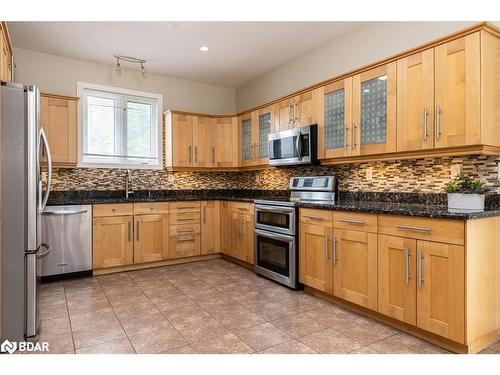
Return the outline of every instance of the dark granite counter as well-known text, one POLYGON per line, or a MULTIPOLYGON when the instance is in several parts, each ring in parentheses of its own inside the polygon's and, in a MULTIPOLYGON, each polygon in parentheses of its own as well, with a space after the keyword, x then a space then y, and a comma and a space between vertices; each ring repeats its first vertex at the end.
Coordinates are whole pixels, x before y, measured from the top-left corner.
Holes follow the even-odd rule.
MULTIPOLYGON (((487 196, 486 203, 487 208, 483 211, 458 211, 448 210, 446 203, 446 194, 393 193, 347 192, 340 192, 339 201, 335 204, 314 203, 302 202, 298 203, 298 207, 325 209, 340 211, 351 211, 398 215, 465 220, 496 216, 500 216, 500 195, 493 195, 487 196)), ((48 205, 73 205, 115 203, 152 202, 203 200, 231 200, 252 202, 257 199, 271 200, 276 199, 289 199, 289 190, 258 190, 222 189, 220 190, 142 190, 136 191, 126 200, 124 191, 55 191, 50 193, 48 205)))

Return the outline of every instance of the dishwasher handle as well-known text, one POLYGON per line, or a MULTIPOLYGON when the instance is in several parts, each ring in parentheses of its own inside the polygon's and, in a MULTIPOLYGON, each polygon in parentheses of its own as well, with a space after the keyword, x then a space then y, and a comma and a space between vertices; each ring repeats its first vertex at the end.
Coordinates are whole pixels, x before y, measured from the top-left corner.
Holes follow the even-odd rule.
POLYGON ((41 243, 41 247, 43 247, 47 250, 36 255, 37 259, 42 259, 46 257, 51 251, 51 250, 50 246, 45 243, 41 243))
POLYGON ((66 211, 62 210, 58 211, 46 211, 42 214, 47 215, 72 215, 88 213, 87 212, 86 208, 85 210, 70 210, 66 211))

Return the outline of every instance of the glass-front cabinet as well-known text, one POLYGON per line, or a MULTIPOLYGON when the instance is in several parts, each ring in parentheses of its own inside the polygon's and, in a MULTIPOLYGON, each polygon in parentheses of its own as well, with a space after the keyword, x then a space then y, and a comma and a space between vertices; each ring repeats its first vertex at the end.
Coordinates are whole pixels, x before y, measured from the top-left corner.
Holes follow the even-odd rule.
POLYGON ((264 165, 268 163, 268 135, 274 131, 273 120, 274 122, 274 106, 269 106, 241 116, 239 120, 239 127, 241 143, 241 151, 240 160, 242 166, 251 166, 264 165))
POLYGON ((252 165, 254 157, 253 148, 254 150, 254 145, 252 141, 252 121, 251 114, 247 114, 240 117, 239 121, 240 145, 241 145, 240 152, 240 165, 245 166, 252 165))
POLYGON ((274 106, 271 105, 265 108, 258 110, 256 114, 256 135, 255 139, 256 145, 256 164, 259 165, 268 164, 268 135, 274 132, 274 117, 273 119, 274 106))
POLYGON ((396 63, 394 62, 364 72, 353 77, 353 98, 352 113, 353 117, 352 132, 352 155, 376 154, 396 151, 396 63))

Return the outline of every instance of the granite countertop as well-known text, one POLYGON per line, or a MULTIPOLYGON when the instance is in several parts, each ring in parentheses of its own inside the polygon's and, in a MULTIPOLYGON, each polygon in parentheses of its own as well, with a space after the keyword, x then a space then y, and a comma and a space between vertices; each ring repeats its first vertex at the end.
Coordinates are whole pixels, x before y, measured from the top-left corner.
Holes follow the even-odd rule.
MULTIPOLYGON (((483 211, 465 211, 449 210, 446 205, 446 194, 394 193, 341 192, 339 196, 339 201, 334 204, 303 202, 298 203, 298 207, 347 211, 364 212, 385 214, 466 220, 495 216, 500 216, 500 195, 487 196, 486 203, 487 208, 483 211)), ((78 205, 112 203, 155 202, 201 200, 231 200, 251 202, 258 199, 270 200, 277 199, 287 199, 290 191, 284 190, 259 190, 229 189, 227 190, 144 190, 136 191, 126 200, 124 191, 55 191, 50 193, 48 205, 78 205)))

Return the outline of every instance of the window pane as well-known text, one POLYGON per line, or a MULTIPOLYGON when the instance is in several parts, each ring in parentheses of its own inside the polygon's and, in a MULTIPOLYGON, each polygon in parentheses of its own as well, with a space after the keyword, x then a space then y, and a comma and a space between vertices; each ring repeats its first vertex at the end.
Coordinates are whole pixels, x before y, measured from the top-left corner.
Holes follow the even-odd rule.
POLYGON ((116 104, 114 99, 95 96, 87 96, 87 153, 91 154, 108 155, 114 155, 117 153, 116 146, 116 141, 118 137, 116 126, 115 110, 116 104))
POLYGON ((144 157, 157 156, 153 154, 152 146, 154 143, 151 138, 152 134, 152 108, 151 104, 128 101, 127 104, 127 155, 133 157, 144 157))

